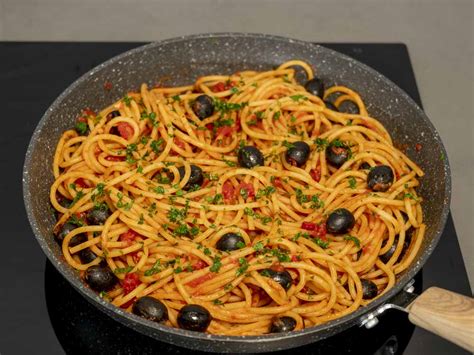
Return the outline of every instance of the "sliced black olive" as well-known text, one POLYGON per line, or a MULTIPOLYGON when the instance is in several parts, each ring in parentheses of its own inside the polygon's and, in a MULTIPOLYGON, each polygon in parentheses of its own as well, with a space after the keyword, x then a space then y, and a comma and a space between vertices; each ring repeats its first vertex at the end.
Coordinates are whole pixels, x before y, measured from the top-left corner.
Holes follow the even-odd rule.
POLYGON ((107 114, 106 118, 109 120, 118 116, 120 116, 120 112, 117 110, 115 110, 113 111, 108 114, 107 114))
POLYGON ((341 209, 337 209, 330 214, 326 222, 326 228, 329 233, 336 234, 342 234, 346 233, 354 226, 355 222, 355 218, 351 212, 344 208, 339 208, 341 209))
POLYGON ((326 148, 325 153, 327 161, 334 167, 339 167, 343 165, 348 159, 350 155, 350 149, 344 144, 342 144, 338 141, 332 141, 326 148))
POLYGON ((361 165, 360 163, 359 170, 367 170, 371 169, 371 167, 369 163, 365 162, 364 161, 361 165))
POLYGON ((239 149, 238 156, 238 161, 240 166, 250 169, 256 166, 264 166, 264 158, 262 153, 256 147, 250 146, 245 146, 239 149))
POLYGON ((260 272, 263 276, 269 277, 274 281, 278 283, 286 290, 287 290, 291 287, 293 280, 291 276, 288 271, 284 270, 285 271, 277 271, 270 269, 265 269, 260 272))
MULTIPOLYGON (((409 246, 410 246, 413 233, 415 229, 411 226, 405 233, 405 238, 401 253, 400 254, 397 260, 401 260, 404 256, 408 250, 409 246)), ((399 239, 399 238, 398 234, 395 238, 394 242, 390 248, 387 252, 379 256, 380 260, 385 263, 387 263, 393 255, 397 247, 399 239)), ((381 246, 384 247, 385 243, 381 246)))
POLYGON ((202 120, 206 118, 211 116, 214 112, 214 104, 213 100, 210 96, 206 95, 199 95, 195 100, 192 105, 193 112, 195 113, 198 118, 202 120))
MULTIPOLYGON (((72 223, 67 222, 62 225, 62 226, 60 230, 55 236, 55 240, 61 245, 65 237, 72 231, 77 228, 78 228, 78 226, 72 223)), ((86 239, 85 235, 81 234, 79 234, 72 237, 72 238, 69 245, 72 247, 79 244, 83 243, 86 239)))
POLYGON ((90 225, 103 225, 106 221, 110 215, 110 211, 106 205, 101 205, 100 207, 96 208, 94 208, 87 213, 87 219, 90 225))
POLYGON ((97 258, 97 255, 89 248, 84 248, 86 249, 82 249, 79 253, 79 257, 80 259, 83 264, 87 264, 91 262, 97 258))
POLYGON ((324 84, 322 80, 318 78, 313 78, 306 83, 305 86, 306 91, 313 95, 318 97, 323 98, 324 94, 324 84))
POLYGON ((332 103, 333 102, 327 101, 325 100, 324 102, 327 108, 333 111, 339 112, 338 108, 332 103))
POLYGON ((310 148, 308 144, 301 141, 292 143, 291 147, 287 151, 285 156, 287 162, 292 165, 295 165, 299 167, 303 166, 307 161, 309 157, 310 153, 310 148))
POLYGON ((270 332, 273 333, 279 333, 293 331, 296 326, 296 320, 293 318, 288 316, 285 316, 281 317, 277 317, 272 320, 272 322, 270 332))
POLYGON ((95 265, 90 267, 86 270, 84 278, 86 283, 94 290, 99 292, 104 291, 109 291, 117 284, 118 280, 116 276, 108 266, 99 265, 95 265))
POLYGON ((398 243, 398 236, 397 236, 394 241, 394 242, 390 248, 387 252, 379 256, 380 260, 384 263, 386 263, 390 260, 394 253, 397 247, 398 243))
POLYGON ((159 300, 149 296, 145 296, 140 298, 133 304, 132 311, 134 314, 155 322, 162 322, 168 320, 168 311, 165 305, 159 300))
POLYGON ((375 283, 369 280, 365 279, 361 279, 363 294, 363 299, 368 300, 366 299, 371 299, 377 296, 378 292, 378 289, 375 283))
POLYGON ((180 328, 188 330, 195 331, 204 332, 208 327, 212 319, 211 315, 207 309, 199 305, 190 304, 181 308, 178 314, 177 319, 178 324, 180 328))
MULTIPOLYGON (((201 168, 195 165, 190 165, 191 171, 190 176, 187 183, 186 184, 183 189, 188 190, 196 186, 201 186, 204 180, 204 177, 203 172, 201 168)), ((185 173, 185 167, 181 165, 178 169, 179 174, 181 179, 184 177, 185 173)))
POLYGON ((370 189, 377 192, 383 192, 388 190, 391 186, 393 182, 394 178, 393 170, 389 166, 385 165, 379 165, 371 169, 367 177, 367 183, 370 189))
POLYGON ((244 246, 245 246, 245 242, 243 238, 243 237, 238 234, 234 233, 226 233, 220 238, 216 244, 216 248, 219 250, 224 251, 232 251, 240 249, 244 246))

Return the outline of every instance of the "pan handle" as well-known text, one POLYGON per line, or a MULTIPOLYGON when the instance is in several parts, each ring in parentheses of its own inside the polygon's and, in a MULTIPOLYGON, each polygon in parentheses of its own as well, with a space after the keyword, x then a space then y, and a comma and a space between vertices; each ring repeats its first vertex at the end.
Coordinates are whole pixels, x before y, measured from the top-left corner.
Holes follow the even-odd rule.
POLYGON ((414 324, 438 335, 458 345, 471 352, 474 352, 474 299, 450 291, 435 287, 431 287, 424 292, 411 303, 407 308, 409 312, 409 320, 414 324))

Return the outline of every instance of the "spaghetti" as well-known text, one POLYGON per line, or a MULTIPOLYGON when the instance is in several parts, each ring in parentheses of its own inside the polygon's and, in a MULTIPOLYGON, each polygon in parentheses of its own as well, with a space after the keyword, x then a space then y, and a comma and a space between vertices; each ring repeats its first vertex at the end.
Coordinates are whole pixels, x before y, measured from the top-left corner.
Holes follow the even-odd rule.
MULTIPOLYGON (((312 67, 296 59, 267 72, 243 71, 229 76, 217 75, 201 77, 192 85, 180 87, 157 87, 150 89, 145 85, 96 114, 90 110, 83 111, 74 130, 64 132, 57 145, 53 163, 54 181, 50 193, 51 202, 58 215, 55 233, 60 242, 65 260, 87 278, 87 270, 99 266, 115 273, 99 295, 118 307, 132 311, 136 302, 146 296, 162 301, 168 315, 161 320, 173 327, 183 326, 178 319, 184 304, 203 306, 213 317, 206 332, 227 335, 257 335, 279 330, 299 330, 347 315, 389 290, 395 284, 397 275, 408 267, 419 250, 425 230, 420 201, 415 190, 423 173, 419 167, 393 145, 391 137, 379 121, 370 117, 362 99, 355 91, 343 86, 332 86, 316 97, 296 81, 294 66, 303 67, 309 81, 315 80, 312 67), (383 171, 377 176, 378 166, 385 166, 392 180, 384 185, 383 171), (338 112, 348 102, 356 106, 359 113, 338 112), (255 151, 263 156, 264 164, 249 164, 255 151), (291 319, 287 328, 276 327, 285 319, 291 319)), ((101 287, 91 282, 90 286, 99 291, 101 287)))

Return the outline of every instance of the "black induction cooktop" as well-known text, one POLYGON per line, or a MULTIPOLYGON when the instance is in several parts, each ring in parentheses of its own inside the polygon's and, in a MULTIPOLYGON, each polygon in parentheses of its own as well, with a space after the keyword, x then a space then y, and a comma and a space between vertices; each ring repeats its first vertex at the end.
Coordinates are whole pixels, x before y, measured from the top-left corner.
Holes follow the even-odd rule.
MULTIPOLYGON (((22 167, 27 145, 35 127, 44 112, 56 97, 71 83, 88 70, 115 55, 137 46, 142 43, 34 43, 0 42, 0 164, 2 168, 0 181, 2 230, 0 249, 0 354, 60 354, 67 353, 90 354, 116 354, 191 353, 188 350, 156 341, 127 328, 103 314, 79 295, 46 259, 32 233, 24 211, 21 186, 22 167)), ((301 353, 320 354, 468 354, 456 346, 410 324, 405 314, 395 311, 387 311, 380 319, 380 323, 370 330, 354 327, 329 339, 294 350, 301 353)), ((438 247, 416 278, 416 292, 434 285, 467 295, 471 292, 452 219, 450 215, 438 247)), ((416 102, 421 103, 407 49, 404 44, 354 44, 322 44, 353 57, 384 74, 408 93, 416 102)))

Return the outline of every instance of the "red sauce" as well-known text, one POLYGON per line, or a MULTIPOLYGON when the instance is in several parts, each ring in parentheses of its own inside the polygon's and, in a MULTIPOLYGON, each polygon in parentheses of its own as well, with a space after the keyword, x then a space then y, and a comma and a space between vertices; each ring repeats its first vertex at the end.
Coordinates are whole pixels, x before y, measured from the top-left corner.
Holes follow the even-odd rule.
POLYGON ((191 281, 186 284, 191 287, 195 287, 215 277, 215 274, 213 273, 208 273, 191 281))
POLYGON ((278 177, 274 179, 273 182, 272 182, 275 187, 279 188, 283 188, 282 180, 278 177))
POLYGON ((223 196, 225 200, 231 200, 234 198, 235 194, 235 190, 231 182, 227 181, 226 181, 223 186, 222 190, 223 196))

